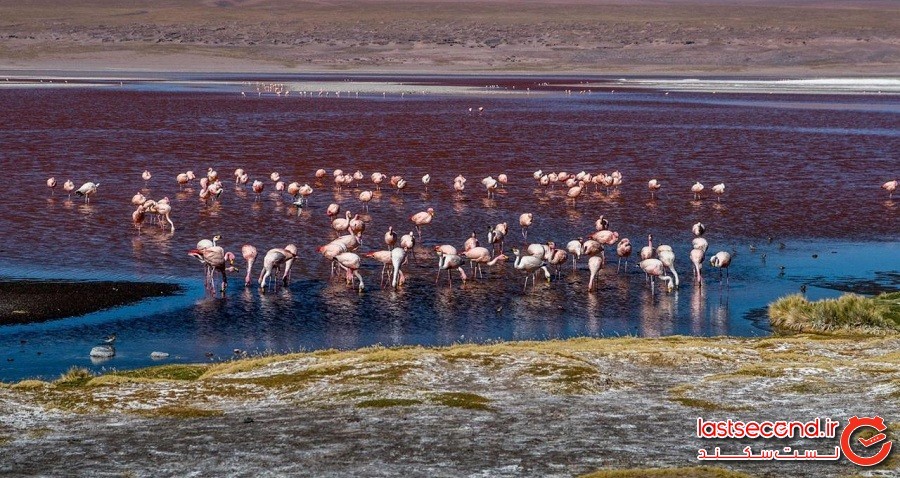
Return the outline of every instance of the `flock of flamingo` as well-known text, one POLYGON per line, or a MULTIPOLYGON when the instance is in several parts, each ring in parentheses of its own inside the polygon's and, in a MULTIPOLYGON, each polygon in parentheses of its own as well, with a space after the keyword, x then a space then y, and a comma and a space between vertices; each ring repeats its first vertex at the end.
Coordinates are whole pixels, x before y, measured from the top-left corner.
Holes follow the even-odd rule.
MULTIPOLYGON (((524 274, 524 292, 530 279, 533 291, 538 272, 542 272, 547 283, 571 260, 573 271, 582 257, 587 257, 589 274, 588 291, 594 290, 599 271, 606 265, 604 246, 615 247, 618 274, 624 259, 626 270, 633 246, 630 240, 611 230, 608 219, 601 216, 595 221, 595 230, 586 238, 573 239, 560 249, 555 242, 533 243, 523 248, 512 247, 509 252, 515 256, 513 267, 524 274)), ((445 270, 452 288, 452 273, 456 272, 464 283, 470 279, 464 268, 467 261, 472 278, 483 277, 483 266, 496 266, 510 259, 504 252, 504 243, 510 232, 508 222, 503 222, 488 228, 485 247, 481 245, 477 233, 473 232, 460 250, 449 244, 434 246, 433 250, 438 258, 436 284, 445 270)), ((341 204, 331 203, 325 211, 339 237, 316 249, 331 264, 332 276, 339 268, 348 284, 362 291, 365 287, 361 273, 362 259, 358 252, 367 226, 362 218, 347 211, 341 216, 341 204)), ((422 236, 422 229, 432 222, 436 212, 430 208, 410 216, 410 232, 398 236, 393 226, 389 226, 384 236, 384 248, 363 255, 381 264, 381 284, 397 288, 405 283, 404 267, 422 236)), ((667 293, 680 286, 673 248, 666 243, 653 247, 653 236, 648 234, 647 245, 641 248, 639 266, 645 273, 654 293, 656 280, 664 282, 667 293)), ((544 188, 560 184, 567 186, 566 196, 574 204, 587 186, 618 188, 624 179, 618 170, 608 174, 553 172, 548 173, 538 170, 533 173, 534 180, 544 188)), ((227 283, 227 273, 237 272, 236 256, 217 244, 220 236, 201 240, 188 253, 204 266, 206 285, 215 292, 215 273, 221 274, 220 290, 224 293, 227 283)), ((279 282, 287 286, 292 266, 299 254, 296 245, 290 244, 284 247, 269 249, 263 257, 262 268, 256 281, 262 292, 271 279, 272 288, 279 282)), ((167 197, 153 201, 139 192, 132 197, 132 220, 139 233, 146 218, 174 232, 175 226, 171 218, 172 207, 167 197)), ((700 221, 692 226, 693 238, 689 255, 695 282, 701 287, 703 282, 702 270, 709 243, 702 237, 707 228, 700 221)), ((298 209, 306 206, 314 190, 309 184, 286 183, 276 171, 269 175, 276 191, 290 195, 298 209)), ((217 172, 211 167, 200 181, 200 198, 204 201, 218 201, 225 189, 217 172)), ((407 187, 408 181, 399 175, 389 176, 375 171, 369 178, 376 191, 387 185, 399 192, 407 187)), ((366 177, 360 170, 350 174, 336 168, 332 173, 335 189, 358 186, 366 177)), ((250 177, 242 168, 234 171, 235 187, 242 188, 249 184, 258 200, 266 185, 260 179, 249 183, 250 177)), ((77 189, 70 179, 62 187, 71 197, 72 191, 87 202, 98 191, 99 183, 87 182, 77 189)), ((240 250, 246 264, 245 286, 252 285, 252 270, 259 251, 247 243, 240 250)), ((490 199, 509 182, 506 173, 480 180, 490 199)), ((726 283, 733 254, 720 250, 709 258, 710 266, 723 270, 726 283)), ((527 212, 519 216, 522 240, 527 242, 528 230, 534 221, 534 213, 527 212)), ((177 175, 176 182, 182 188, 197 178, 191 170, 177 175)), ((372 190, 364 189, 356 196, 366 210, 374 194, 372 190)), ((459 174, 453 181, 453 188, 459 196, 465 190, 467 179, 459 174)), ((663 184, 656 179, 650 179, 647 184, 652 199, 663 184)), ((697 181, 690 189, 696 200, 700 200, 705 187, 697 181)), ((880 186, 892 196, 899 182, 893 179, 880 186)), ((725 184, 719 183, 711 188, 719 201, 725 192, 725 184)), ((324 168, 315 172, 317 187, 329 176, 324 168)), ((58 183, 52 176, 46 181, 52 195, 58 183)), ((426 174, 420 179, 426 191, 432 178, 426 174)), ((141 175, 146 184, 153 176, 146 169, 141 175)))

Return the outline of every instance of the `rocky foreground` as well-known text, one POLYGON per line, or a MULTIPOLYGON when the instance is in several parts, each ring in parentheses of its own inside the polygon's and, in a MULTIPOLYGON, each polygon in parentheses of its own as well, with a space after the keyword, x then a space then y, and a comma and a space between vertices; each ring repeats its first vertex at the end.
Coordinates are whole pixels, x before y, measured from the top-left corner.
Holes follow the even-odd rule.
MULTIPOLYGON (((205 476, 308 475, 321 476, 573 476, 610 468, 698 466, 697 449, 721 446, 724 452, 739 452, 744 446, 830 450, 836 442, 828 439, 784 442, 702 441, 694 436, 696 419, 810 419, 823 416, 844 421, 851 415, 882 414, 894 438, 900 427, 900 338, 796 336, 758 339, 673 337, 660 339, 623 338, 467 345, 444 348, 375 348, 252 358, 211 365, 171 365, 96 377, 75 370, 53 383, 28 381, 0 386, 0 474, 16 475, 145 476, 184 476, 196 471, 205 476)), ((728 463, 727 468, 758 476, 845 476, 867 471, 842 462, 776 462, 728 463)), ((891 459, 873 472, 881 475, 897 472, 897 459, 891 459)))

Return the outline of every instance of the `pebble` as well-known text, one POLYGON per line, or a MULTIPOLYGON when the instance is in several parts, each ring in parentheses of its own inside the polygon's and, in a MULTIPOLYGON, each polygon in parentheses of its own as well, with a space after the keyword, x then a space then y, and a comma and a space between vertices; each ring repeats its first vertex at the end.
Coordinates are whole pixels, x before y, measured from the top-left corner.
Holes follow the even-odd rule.
POLYGON ((113 346, 109 345, 99 345, 92 348, 90 352, 90 357, 103 358, 107 358, 115 356, 115 350, 113 346))

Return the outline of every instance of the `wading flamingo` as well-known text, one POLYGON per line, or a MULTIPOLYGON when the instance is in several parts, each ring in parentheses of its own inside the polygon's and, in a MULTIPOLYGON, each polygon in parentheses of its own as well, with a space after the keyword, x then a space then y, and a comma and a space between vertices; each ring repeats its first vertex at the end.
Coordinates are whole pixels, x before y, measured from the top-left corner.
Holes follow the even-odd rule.
POLYGON ((249 286, 251 283, 251 272, 253 264, 256 258, 258 253, 257 249, 253 246, 249 244, 243 245, 241 250, 242 256, 247 263, 247 271, 245 279, 245 286, 249 286))
POLYGON ((625 269, 627 272, 628 260, 632 252, 632 246, 628 238, 624 238, 619 241, 616 248, 616 252, 618 257, 617 274, 623 258, 625 259, 625 269))
POLYGON ((655 199, 655 193, 661 188, 662 184, 656 179, 652 179, 648 181, 648 188, 651 194, 651 199, 655 199))
POLYGON ((898 184, 898 180, 890 180, 892 181, 885 182, 881 187, 881 188, 886 190, 889 194, 889 197, 891 200, 894 192, 897 188, 898 184))
MULTIPOLYGON (((672 278, 666 275, 663 275, 664 269, 664 263, 658 259, 644 259, 640 263, 640 267, 648 276, 653 276, 658 278, 666 283, 667 292, 671 292, 673 288, 672 278)), ((651 292, 655 294, 655 282, 652 277, 651 278, 651 292)))
POLYGON ((442 270, 448 270, 448 282, 452 288, 452 270, 457 270, 459 273, 464 285, 467 280, 467 277, 462 266, 464 262, 463 258, 456 254, 448 254, 438 250, 437 254, 439 258, 439 268, 435 283, 437 284, 442 270))
POLYGON ((522 235, 523 239, 527 240, 528 228, 532 225, 533 221, 533 214, 529 212, 530 213, 525 213, 521 214, 519 219, 520 225, 522 229, 522 235))
POLYGON ((55 189, 57 185, 57 181, 56 181, 55 177, 50 177, 46 182, 48 188, 50 188, 51 192, 51 197, 54 193, 55 189))
POLYGON ((589 279, 588 290, 591 291, 594 289, 594 283, 595 279, 598 275, 599 271, 603 268, 604 264, 604 255, 596 255, 590 257, 588 261, 588 265, 590 273, 589 279))
POLYGON ((713 192, 717 195, 717 201, 720 201, 721 197, 724 193, 725 191, 725 187, 724 183, 720 183, 715 185, 712 187, 713 192))
POLYGON ((67 180, 63 185, 64 192, 65 190, 69 198, 71 198, 71 194, 73 190, 74 191, 75 187, 74 183, 70 180, 67 180))
POLYGON ((701 198, 701 193, 704 189, 704 186, 698 181, 691 187, 691 191, 694 195, 694 199, 696 200, 700 200, 701 198))
POLYGON ((361 264, 361 259, 357 254, 350 252, 346 252, 337 255, 334 259, 337 263, 346 273, 346 280, 348 285, 352 285, 355 278, 359 280, 359 285, 358 289, 361 293, 364 289, 364 284, 363 279, 359 271, 361 264))
POLYGON ((84 197, 86 203, 89 203, 90 196, 96 193, 100 184, 91 182, 85 182, 79 189, 75 191, 76 197, 84 197))
POLYGON ((428 208, 427 211, 417 213, 410 217, 410 219, 414 224, 420 240, 421 240, 421 227, 431 223, 435 213, 433 208, 428 208))
POLYGON ((523 292, 527 290, 527 284, 529 276, 532 279, 533 291, 535 286, 535 277, 538 270, 543 270, 545 275, 546 281, 550 283, 550 273, 542 259, 529 255, 521 255, 519 248, 512 248, 512 252, 516 257, 514 264, 514 268, 521 271, 526 274, 523 292))
POLYGON ((725 251, 720 251, 715 254, 710 260, 711 267, 712 266, 720 269, 720 281, 721 279, 722 272, 723 268, 725 272, 725 280, 727 284, 729 277, 728 271, 732 258, 731 254, 725 251))

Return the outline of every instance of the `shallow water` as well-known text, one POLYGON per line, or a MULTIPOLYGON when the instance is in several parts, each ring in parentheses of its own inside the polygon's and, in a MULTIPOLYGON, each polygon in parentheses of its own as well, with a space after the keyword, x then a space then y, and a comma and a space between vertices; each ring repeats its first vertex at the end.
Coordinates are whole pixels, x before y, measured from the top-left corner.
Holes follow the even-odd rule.
POLYGON ((498 88, 470 89, 497 82, 481 79, 445 83, 468 88, 465 95, 446 87, 421 94, 420 85, 363 88, 361 95, 332 93, 347 87, 337 82, 327 98, 298 84, 291 97, 255 96, 247 83, 126 83, 91 87, 0 89, 5 121, 0 124, 0 163, 9 187, 1 199, 5 213, 0 228, 0 275, 11 277, 164 280, 186 285, 184 295, 44 324, 0 327, 0 380, 56 375, 72 365, 121 369, 150 364, 150 351, 170 352, 169 362, 229 359, 233 350, 277 351, 384 344, 445 344, 454 342, 622 334, 767 335, 766 303, 807 283, 810 297, 834 296, 840 288, 869 286, 866 291, 898 287, 898 198, 892 201, 878 186, 898 173, 900 99, 890 95, 773 95, 597 90, 571 95, 535 79, 510 81, 498 88), (459 247, 474 229, 484 243, 487 226, 507 220, 512 233, 506 247, 521 242, 517 218, 526 210, 536 214, 528 242, 556 241, 559 245, 590 232, 601 214, 639 249, 651 232, 655 243, 673 245, 682 283, 677 293, 652 295, 636 267, 617 275, 614 248, 608 248, 599 292, 586 293, 586 264, 524 295, 521 276, 510 266, 489 270, 484 281, 435 285, 432 245, 448 243, 459 247), (359 294, 329 276, 329 266, 314 250, 333 238, 324 208, 333 201, 354 212, 363 212, 356 196, 375 171, 406 176, 410 184, 401 195, 385 189, 371 202, 362 252, 380 248, 387 225, 407 232, 411 214, 433 206, 436 220, 427 226, 406 286, 397 292, 379 287, 380 264, 364 260, 365 293, 359 294), (233 276, 224 300, 203 291, 201 267, 185 254, 198 240, 222 233, 224 247, 240 256, 240 245, 250 242, 261 251, 295 242, 301 251, 289 288, 262 295, 233 276), (543 190, 530 177, 535 169, 624 173, 624 184, 618 191, 588 190, 576 207, 564 201, 564 189, 543 190), (706 286, 694 287, 689 266, 690 225, 704 221, 711 250, 737 251, 727 286, 706 266, 706 286), (170 197, 177 230, 172 234, 146 226, 140 236, 131 224, 130 198, 139 189, 150 198, 170 197), (220 203, 203 204, 197 184, 180 191, 174 176, 190 169, 200 174, 214 166, 227 187, 220 203), (274 191, 269 173, 316 187, 308 208, 299 211, 274 191), (90 205, 62 193, 61 183, 67 179, 102 183, 90 205), (111 331, 118 334, 116 358, 94 365, 87 356, 92 345, 111 331), (336 191, 329 180, 332 168, 366 173, 360 188, 336 191), (267 185, 260 201, 249 189, 235 189, 231 173, 239 166, 267 185), (511 176, 508 189, 489 201, 479 179, 504 172, 511 176), (689 188, 698 179, 708 187, 723 181, 728 189, 720 202, 709 194, 693 202, 689 188), (461 200, 452 192, 452 178, 461 173, 470 180, 461 200), (663 190, 651 201, 645 185, 650 177, 663 181, 663 190), (317 186, 312 173, 320 167, 329 170, 327 181, 317 186), (52 175, 60 184, 52 197, 44 181, 52 175), (433 177, 427 194, 418 179, 427 172, 433 177), (145 168, 154 174, 146 185, 139 175, 145 168))

